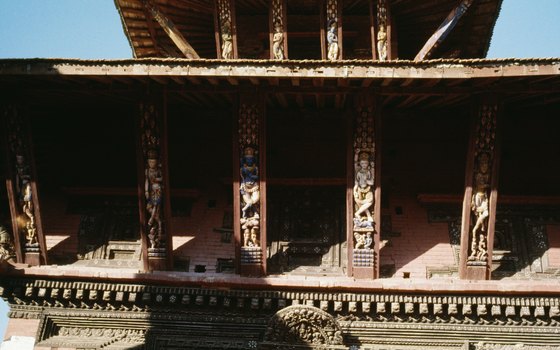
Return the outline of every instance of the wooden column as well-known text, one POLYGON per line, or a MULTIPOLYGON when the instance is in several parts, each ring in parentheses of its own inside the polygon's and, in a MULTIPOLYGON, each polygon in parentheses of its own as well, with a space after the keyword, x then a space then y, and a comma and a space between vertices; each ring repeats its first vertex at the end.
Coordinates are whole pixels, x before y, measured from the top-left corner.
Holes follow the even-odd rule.
POLYGON ((269 38, 270 58, 279 60, 288 59, 287 13, 287 0, 270 0, 269 13, 269 38))
POLYGON ((217 54, 217 59, 237 59, 238 57, 237 35, 236 28, 235 1, 233 0, 215 0, 214 16, 215 30, 215 35, 217 54))
POLYGON ((382 61, 396 59, 397 55, 396 50, 396 32, 393 19, 391 15, 390 6, 387 0, 370 0, 370 24, 372 40, 372 59, 382 61))
POLYGON ((266 148, 265 131, 264 100, 262 94, 253 91, 240 93, 234 140, 234 173, 233 177, 234 203, 234 233, 236 245, 236 258, 239 275, 250 276, 262 276, 266 274, 266 261, 264 251, 267 245, 266 240, 266 175, 265 152, 266 148))
POLYGON ((24 117, 16 105, 8 105, 3 108, 3 115, 5 122, 7 152, 6 177, 6 183, 12 221, 12 230, 14 238, 17 262, 35 265, 47 264, 47 249, 42 225, 36 172, 31 133, 29 122, 24 117))
POLYGON ((371 95, 365 94, 358 97, 356 103, 356 108, 350 128, 352 136, 348 154, 347 217, 347 231, 349 275, 358 278, 379 278, 379 248, 381 224, 381 187, 380 176, 381 172, 380 145, 378 137, 380 128, 380 115, 375 102, 371 95))
POLYGON ((343 58, 342 11, 342 7, 339 0, 325 0, 320 1, 321 5, 320 12, 320 26, 322 60, 332 60, 330 61, 340 60, 343 58))
POLYGON ((478 280, 490 279, 491 275, 497 196, 499 157, 497 130, 499 111, 499 105, 495 97, 485 96, 479 100, 473 114, 465 178, 465 188, 462 215, 460 260, 459 278, 478 280))
POLYGON ((166 95, 163 91, 150 91, 139 104, 137 154, 139 214, 141 231, 144 268, 147 271, 172 269, 172 238, 170 228, 170 197, 168 172, 167 131, 167 122, 166 95))

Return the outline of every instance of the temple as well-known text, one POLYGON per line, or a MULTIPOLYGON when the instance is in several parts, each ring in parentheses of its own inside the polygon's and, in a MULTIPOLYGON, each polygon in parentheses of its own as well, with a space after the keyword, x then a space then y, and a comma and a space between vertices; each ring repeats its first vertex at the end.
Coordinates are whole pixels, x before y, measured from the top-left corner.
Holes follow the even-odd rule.
POLYGON ((560 58, 485 59, 502 0, 114 0, 135 58, 116 60, 40 59, 0 59, 0 102, 3 170, 6 184, 0 190, 0 295, 11 306, 6 340, 13 336, 31 337, 37 349, 378 349, 546 350, 560 348, 560 90, 560 58))

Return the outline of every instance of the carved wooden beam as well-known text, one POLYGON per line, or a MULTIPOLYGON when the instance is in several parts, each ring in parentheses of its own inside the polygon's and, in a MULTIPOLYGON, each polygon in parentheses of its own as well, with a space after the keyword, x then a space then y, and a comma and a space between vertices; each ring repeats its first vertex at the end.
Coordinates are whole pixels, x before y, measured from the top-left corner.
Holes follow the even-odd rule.
POLYGON ((166 270, 172 268, 172 239, 170 227, 170 198, 167 159, 167 141, 166 104, 164 92, 152 92, 139 104, 137 155, 139 212, 144 266, 145 271, 166 270))
POLYGON ((499 106, 496 98, 488 96, 482 99, 473 113, 473 119, 470 138, 465 179, 465 190, 463 201, 461 232, 461 244, 459 270, 460 278, 479 280, 490 279, 491 274, 497 200, 498 191, 499 143, 497 139, 497 130, 499 110, 499 106))
POLYGON ((452 10, 443 22, 434 33, 428 40, 423 47, 415 57, 415 61, 419 61, 421 60, 428 59, 436 48, 442 43, 449 34, 455 27, 461 18, 466 12, 472 4, 474 0, 461 0, 460 4, 452 10))
POLYGON ((353 243, 348 245, 348 263, 350 276, 357 278, 379 278, 379 248, 381 224, 380 147, 377 137, 380 124, 379 114, 377 109, 379 104, 369 95, 365 94, 358 98, 356 109, 349 137, 353 140, 348 153, 347 218, 347 241, 353 243))
MULTIPOLYGON (((156 5, 149 0, 143 0, 144 7, 148 10, 154 20, 158 22, 162 28, 183 54, 187 58, 192 59, 196 59, 200 58, 200 57, 191 45, 187 41, 179 30, 170 19, 163 15, 163 13, 158 9, 156 5)), ((154 42, 157 39, 153 38, 154 42)))
POLYGON ((29 124, 15 105, 8 105, 3 110, 5 124, 7 147, 7 172, 6 183, 12 221, 12 229, 15 246, 15 251, 18 262, 34 265, 47 264, 47 249, 42 225, 35 164, 29 124))
POLYGON ((267 243, 266 236, 266 160, 264 155, 266 148, 265 140, 264 95, 257 93, 243 92, 240 96, 234 139, 234 233, 236 244, 236 259, 238 263, 238 270, 241 275, 261 276, 266 274, 266 260, 265 255, 267 243))
POLYGON ((279 60, 288 59, 287 13, 287 0, 270 0, 269 15, 269 24, 270 58, 279 60))

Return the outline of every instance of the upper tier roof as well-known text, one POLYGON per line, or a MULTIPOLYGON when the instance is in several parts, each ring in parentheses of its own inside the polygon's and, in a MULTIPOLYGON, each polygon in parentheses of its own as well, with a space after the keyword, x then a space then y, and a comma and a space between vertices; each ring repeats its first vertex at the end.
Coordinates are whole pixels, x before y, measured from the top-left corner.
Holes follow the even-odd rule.
MULTIPOLYGON (((451 11, 459 4, 459 0, 388 0, 396 24, 399 59, 413 59, 418 52, 451 11)), ((474 0, 473 4, 441 46, 437 48, 431 58, 481 58, 486 56, 495 23, 500 11, 502 0, 474 0)), ((213 0, 151 0, 165 16, 170 19, 202 58, 217 58, 214 28, 213 0)), ((114 0, 121 17, 124 29, 136 58, 153 57, 184 57, 162 29, 151 17, 144 8, 142 0, 114 0)), ((288 0, 288 38, 290 58, 307 59, 316 59, 319 54, 320 39, 319 34, 319 1, 311 0, 288 0)), ((237 36, 240 58, 268 58, 268 0, 236 0, 237 36)), ((369 22, 370 18, 369 5, 371 0, 340 0, 343 5, 342 15, 344 58, 367 59, 371 57, 369 22)))

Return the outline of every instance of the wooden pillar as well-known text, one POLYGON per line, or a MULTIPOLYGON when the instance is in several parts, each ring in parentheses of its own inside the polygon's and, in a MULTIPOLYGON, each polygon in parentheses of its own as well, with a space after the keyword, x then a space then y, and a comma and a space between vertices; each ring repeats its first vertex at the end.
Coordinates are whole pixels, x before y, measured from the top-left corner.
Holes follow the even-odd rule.
POLYGON ((377 108, 379 104, 375 102, 371 95, 365 94, 358 97, 356 103, 356 108, 350 128, 352 136, 348 154, 347 199, 347 231, 349 275, 358 278, 379 278, 379 248, 381 224, 381 190, 380 173, 381 167, 379 134, 380 126, 380 114, 377 108))
POLYGON ((236 30, 235 0, 215 0, 214 18, 215 28, 215 35, 217 54, 217 59, 238 59, 237 31, 236 30))
POLYGON ((269 38, 270 58, 279 60, 288 59, 287 13, 287 0, 270 0, 269 15, 269 38))
POLYGON ((325 0, 320 1, 321 5, 320 12, 320 26, 322 59, 333 61, 340 60, 343 58, 342 11, 342 7, 339 0, 325 0))
POLYGON ((17 262, 35 265, 47 264, 47 252, 41 217, 37 180, 30 125, 17 106, 10 105, 3 107, 3 115, 5 122, 7 152, 6 177, 7 192, 9 201, 17 262))
POLYGON ((167 113, 165 92, 159 91, 150 91, 139 104, 137 154, 139 214, 141 231, 144 268, 147 271, 172 269, 172 238, 170 228, 170 197, 168 172, 167 131, 167 113))
POLYGON ((499 113, 499 105, 495 97, 487 96, 481 98, 473 112, 465 179, 465 188, 462 215, 460 260, 459 278, 478 280, 490 279, 491 275, 496 210, 499 160, 499 139, 497 135, 497 129, 499 113))
POLYGON ((267 245, 266 240, 266 175, 265 152, 266 148, 265 131, 264 100, 262 94, 253 92, 242 92, 239 99, 238 112, 234 129, 234 173, 233 177, 234 203, 234 233, 236 245, 236 257, 239 275, 248 276, 262 276, 266 274, 266 261, 264 251, 267 245))

